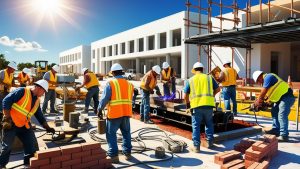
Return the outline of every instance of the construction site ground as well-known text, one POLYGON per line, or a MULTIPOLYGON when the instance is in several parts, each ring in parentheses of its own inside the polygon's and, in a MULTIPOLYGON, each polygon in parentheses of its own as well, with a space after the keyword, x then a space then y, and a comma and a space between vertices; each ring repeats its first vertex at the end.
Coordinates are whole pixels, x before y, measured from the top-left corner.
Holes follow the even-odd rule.
MULTIPOLYGON (((201 147, 200 153, 196 153, 189 151, 189 146, 192 146, 192 141, 184 137, 168 132, 166 132, 172 139, 184 141, 187 145, 183 152, 174 154, 166 153, 165 159, 170 159, 165 161, 146 163, 133 166, 129 168, 203 168, 210 169, 220 168, 220 166, 214 163, 214 155, 220 152, 233 149, 234 144, 239 143, 244 136, 235 139, 223 141, 216 144, 211 150, 204 147, 201 147)), ((289 122, 290 139, 290 143, 279 143, 277 156, 272 159, 269 168, 282 168, 293 169, 300 168, 300 132, 296 130, 296 123, 291 121, 289 122)), ((133 159, 129 161, 125 160, 123 155, 120 155, 120 164, 114 164, 114 168, 125 168, 131 165, 146 161, 153 161, 162 160, 156 158, 154 150, 151 150, 140 153, 132 153, 133 159)), ((23 153, 11 154, 9 165, 8 163, 7 168, 23 168, 15 166, 20 166, 23 162, 23 153)), ((131 132, 139 130, 143 128, 160 128, 156 125, 146 124, 136 119, 131 119, 131 132)), ((161 142, 153 140, 143 140, 147 148, 154 149, 159 146, 164 146, 161 142)), ((239 114, 234 118, 255 123, 255 119, 253 115, 239 114)), ((259 124, 270 128, 272 123, 271 118, 257 117, 259 124)), ((96 117, 91 110, 89 113, 89 118, 92 126, 97 126, 96 117)), ((92 140, 87 132, 81 132, 79 135, 87 141, 87 142, 92 140)), ((159 135, 163 136, 163 133, 149 133, 145 135, 149 138, 155 138, 159 135)), ((247 136, 246 137, 257 139, 263 134, 261 133, 247 136)), ((50 115, 46 115, 48 121, 53 121, 56 116, 50 115)), ((103 140, 105 140, 105 134, 96 135, 103 140)), ((102 148, 106 150, 108 149, 108 145, 103 143, 102 148)), ((136 132, 132 134, 132 138, 136 138, 138 133, 136 132)), ((141 146, 133 141, 134 148, 141 146)), ((106 81, 101 81, 101 86, 104 87, 106 81)), ((36 135, 40 136, 42 132, 37 132, 36 135)), ((62 116, 62 110, 60 110, 59 116, 62 116)), ((32 121, 37 123, 35 117, 32 121)), ((58 98, 56 102, 62 102, 58 98)), ((119 144, 119 150, 121 150, 121 144, 119 144)), ((138 82, 134 85, 138 87, 138 82)), ((75 106, 83 106, 83 104, 75 106)))

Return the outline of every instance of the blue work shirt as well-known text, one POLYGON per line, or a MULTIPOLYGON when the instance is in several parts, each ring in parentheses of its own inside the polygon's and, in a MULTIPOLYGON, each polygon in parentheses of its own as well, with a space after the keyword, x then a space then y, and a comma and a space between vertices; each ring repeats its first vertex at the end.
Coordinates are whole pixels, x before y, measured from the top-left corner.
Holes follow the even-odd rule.
MULTIPOLYGON (((186 93, 189 94, 190 93, 190 89, 189 80, 186 80, 185 82, 185 86, 183 90, 185 94, 186 93)), ((216 79, 212 78, 213 82, 213 90, 217 89, 219 86, 215 80, 216 79)))
MULTIPOLYGON (((2 102, 3 108, 3 110, 11 110, 11 108, 13 104, 18 102, 23 96, 25 92, 25 88, 24 87, 20 87, 10 93, 3 99, 3 104, 2 102)), ((45 122, 46 122, 46 120, 41 110, 40 105, 34 115, 37 119, 41 125, 45 122)), ((34 96, 32 92, 31 93, 32 99, 32 103, 31 107, 32 109, 34 105, 36 100, 37 100, 37 96, 34 96)))
MULTIPOLYGON (((102 111, 111 99, 111 96, 112 92, 111 87, 109 82, 107 82, 107 83, 102 94, 99 104, 98 108, 98 112, 102 111)), ((120 75, 113 77, 117 79, 121 79, 124 78, 125 80, 125 77, 121 75, 120 75)))
POLYGON ((277 83, 278 79, 272 74, 266 74, 266 76, 264 78, 263 88, 267 88, 268 89, 277 83))
POLYGON ((45 73, 43 77, 44 80, 50 81, 50 72, 49 71, 45 73))

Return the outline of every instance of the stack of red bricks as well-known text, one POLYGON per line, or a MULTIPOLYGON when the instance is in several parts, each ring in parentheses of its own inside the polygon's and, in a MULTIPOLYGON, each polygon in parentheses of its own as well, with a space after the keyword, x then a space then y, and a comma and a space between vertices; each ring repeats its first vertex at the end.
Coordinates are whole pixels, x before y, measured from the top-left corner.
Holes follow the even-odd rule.
POLYGON ((251 147, 251 145, 255 143, 255 140, 247 138, 245 138, 241 140, 240 143, 235 144, 234 146, 234 150, 238 151, 244 154, 246 150, 250 147, 251 147))
POLYGON ((221 165, 221 169, 241 169, 245 168, 254 169, 267 169, 269 165, 270 160, 275 156, 278 150, 278 141, 275 135, 267 135, 267 134, 262 137, 264 138, 259 141, 255 141, 251 139, 246 139, 246 138, 240 141, 240 143, 236 144, 234 147, 235 150, 227 151, 216 154, 214 158, 215 163, 221 165), (242 153, 245 152, 245 160, 242 159, 242 153))
POLYGON ((30 159, 30 169, 36 169, 40 168, 43 169, 57 169, 61 168, 66 169, 104 169, 113 167, 110 160, 106 159, 106 152, 101 147, 100 143, 92 142, 94 143, 86 143, 69 145, 60 147, 52 148, 46 150, 38 151, 34 157, 30 159))
POLYGON ((275 135, 270 135, 266 134, 262 140, 263 141, 256 141, 251 147, 246 150, 245 155, 245 164, 246 168, 267 168, 272 158, 277 154, 278 150, 278 141, 275 135))

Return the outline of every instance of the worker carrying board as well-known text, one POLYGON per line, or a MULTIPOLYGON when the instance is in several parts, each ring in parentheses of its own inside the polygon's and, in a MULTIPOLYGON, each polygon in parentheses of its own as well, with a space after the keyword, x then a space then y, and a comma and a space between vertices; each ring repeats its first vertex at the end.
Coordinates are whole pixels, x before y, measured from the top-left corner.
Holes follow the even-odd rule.
POLYGON ((47 132, 51 133, 55 133, 55 130, 49 126, 41 110, 40 105, 40 98, 44 93, 48 91, 48 82, 45 80, 40 80, 35 82, 33 88, 27 87, 21 87, 15 90, 6 96, 3 101, 3 111, 4 115, 1 122, 2 130, 2 141, 1 143, 2 147, 0 155, 0 168, 5 168, 5 167, 9 161, 9 158, 15 136, 17 136, 23 144, 24 148, 24 165, 29 165, 30 158, 34 156, 34 154, 38 149, 37 140, 33 131, 31 127, 30 121, 32 116, 34 115, 40 124, 45 128, 47 132))
POLYGON ((164 99, 168 99, 171 100, 175 98, 176 92, 176 73, 174 69, 167 63, 169 62, 163 62, 162 68, 164 69, 161 72, 161 82, 163 83, 164 99), (172 93, 171 95, 170 89, 171 88, 172 93))

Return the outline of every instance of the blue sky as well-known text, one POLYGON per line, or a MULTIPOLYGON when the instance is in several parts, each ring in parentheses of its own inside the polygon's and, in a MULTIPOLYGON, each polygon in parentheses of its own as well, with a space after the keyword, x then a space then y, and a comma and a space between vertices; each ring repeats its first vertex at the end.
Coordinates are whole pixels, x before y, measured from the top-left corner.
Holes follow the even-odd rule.
MULTIPOLYGON (((42 18, 43 9, 49 6, 33 8, 37 6, 32 5, 32 1, 48 1, 46 0, 0 0, 0 19, 1 23, 0 30, 0 53, 5 54, 7 60, 13 60, 18 63, 23 62, 34 62, 34 60, 47 60, 51 63, 58 63, 58 56, 59 52, 84 44, 88 45, 92 42, 126 30, 158 19, 181 11, 186 10, 185 0, 57 0, 63 1, 65 5, 60 7, 61 12, 57 12, 51 9, 42 18), (49 15, 52 14, 52 19, 49 15)), ((238 0, 240 4, 245 4, 246 0, 238 0)), ((197 0, 191 0, 191 2, 197 2, 197 0)))

